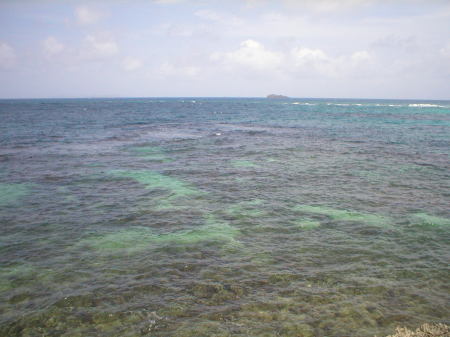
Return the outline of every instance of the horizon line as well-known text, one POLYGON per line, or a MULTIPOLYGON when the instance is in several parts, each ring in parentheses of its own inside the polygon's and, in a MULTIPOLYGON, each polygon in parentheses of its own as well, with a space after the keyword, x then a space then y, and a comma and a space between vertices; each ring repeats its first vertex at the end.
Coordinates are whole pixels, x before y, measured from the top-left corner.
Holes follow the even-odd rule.
POLYGON ((271 99, 266 96, 83 96, 77 97, 0 97, 0 100, 47 100, 68 99, 66 100, 75 99, 215 99, 219 98, 224 99, 257 99, 280 100, 298 99, 311 100, 381 100, 404 101, 450 101, 450 98, 443 99, 407 98, 378 98, 356 97, 299 97, 287 96, 284 98, 279 98, 271 99))

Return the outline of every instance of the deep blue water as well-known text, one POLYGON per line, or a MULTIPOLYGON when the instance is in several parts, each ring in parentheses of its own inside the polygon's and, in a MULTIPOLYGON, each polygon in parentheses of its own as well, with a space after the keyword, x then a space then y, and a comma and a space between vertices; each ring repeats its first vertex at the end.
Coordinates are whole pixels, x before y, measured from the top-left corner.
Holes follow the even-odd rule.
POLYGON ((74 99, 0 100, 0 336, 371 336, 391 333, 398 324, 414 327, 426 322, 449 322, 450 200, 450 101, 415 101, 308 99, 271 100, 254 98, 132 98, 124 99, 74 99))

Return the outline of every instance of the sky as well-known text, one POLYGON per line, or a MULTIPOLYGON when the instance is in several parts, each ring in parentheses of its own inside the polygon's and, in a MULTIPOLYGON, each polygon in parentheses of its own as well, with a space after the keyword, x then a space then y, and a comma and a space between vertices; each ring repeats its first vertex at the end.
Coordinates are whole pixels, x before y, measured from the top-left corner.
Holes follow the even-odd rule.
POLYGON ((272 93, 296 97, 419 99, 450 99, 450 0, 176 0, 132 0, 87 1, 55 0, 0 0, 0 98, 127 97, 263 97, 272 93))

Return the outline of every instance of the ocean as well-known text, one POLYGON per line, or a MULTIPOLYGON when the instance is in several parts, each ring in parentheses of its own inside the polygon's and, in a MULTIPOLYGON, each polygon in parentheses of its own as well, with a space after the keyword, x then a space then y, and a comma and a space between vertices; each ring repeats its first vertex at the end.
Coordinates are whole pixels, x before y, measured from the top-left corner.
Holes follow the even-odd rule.
POLYGON ((0 336, 141 336, 164 337, 238 336, 369 337, 392 333, 396 326, 416 327, 426 322, 449 323, 450 199, 450 101, 223 98, 98 98, 94 99, 54 99, 0 100, 0 336))

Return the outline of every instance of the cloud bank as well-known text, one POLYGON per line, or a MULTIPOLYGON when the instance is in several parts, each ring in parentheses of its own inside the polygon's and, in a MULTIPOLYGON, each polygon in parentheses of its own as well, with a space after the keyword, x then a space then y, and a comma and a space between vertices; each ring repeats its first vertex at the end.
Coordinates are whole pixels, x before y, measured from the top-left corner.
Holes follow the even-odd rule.
POLYGON ((450 98, 450 5, 447 1, 398 0, 298 0, 254 0, 225 2, 202 0, 195 1, 167 0, 139 1, 133 3, 101 1, 79 5, 65 0, 51 5, 42 0, 37 0, 34 6, 31 2, 15 3, 8 1, 0 3, 0 28, 3 34, 0 43, 0 92, 2 97, 35 96, 85 96, 117 95, 126 96, 263 96, 272 91, 282 92, 291 96, 332 97, 450 98), (28 83, 40 74, 43 79, 38 91, 28 83), (61 83, 61 74, 65 74, 65 81, 61 83))

